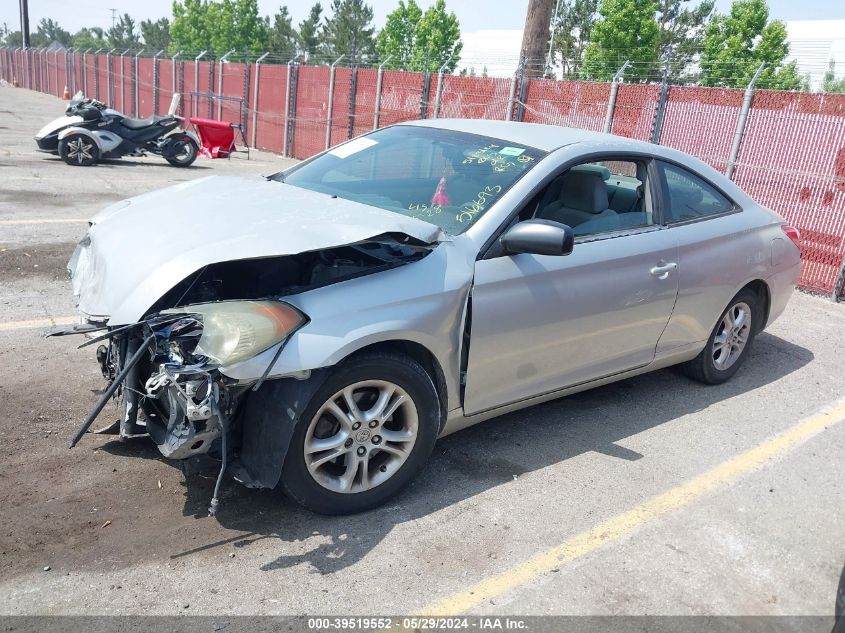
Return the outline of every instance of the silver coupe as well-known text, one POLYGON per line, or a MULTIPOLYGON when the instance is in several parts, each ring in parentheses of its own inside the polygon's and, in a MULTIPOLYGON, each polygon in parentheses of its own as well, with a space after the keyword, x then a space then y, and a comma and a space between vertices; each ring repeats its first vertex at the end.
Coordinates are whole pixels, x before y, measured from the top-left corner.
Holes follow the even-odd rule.
POLYGON ((293 499, 320 513, 352 513, 377 506, 399 491, 423 466, 437 438, 504 413, 667 366, 679 364, 690 377, 710 385, 730 379, 746 360, 755 336, 783 312, 800 270, 797 231, 702 161, 665 147, 582 130, 512 122, 439 119, 398 124, 354 139, 267 178, 213 177, 191 181, 115 204, 96 215, 68 265, 83 322, 63 333, 84 332, 93 344, 108 388, 72 442, 79 441, 112 395, 120 397, 122 416, 111 428, 123 437, 148 435, 166 457, 188 461, 213 460, 219 473, 211 513, 218 507, 217 492, 226 472, 248 487, 282 487, 293 499))

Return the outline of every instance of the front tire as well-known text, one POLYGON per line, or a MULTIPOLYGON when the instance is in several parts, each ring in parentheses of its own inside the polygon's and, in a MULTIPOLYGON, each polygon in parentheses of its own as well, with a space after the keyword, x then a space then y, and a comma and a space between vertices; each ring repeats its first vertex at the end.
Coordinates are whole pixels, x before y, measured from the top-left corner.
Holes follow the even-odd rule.
POLYGON ((77 166, 90 166, 96 163, 99 157, 99 150, 94 140, 90 137, 84 134, 71 134, 62 139, 59 143, 58 148, 60 156, 68 165, 77 166))
POLYGON ((731 378, 745 361, 751 349, 754 338, 761 327, 762 314, 758 294, 747 288, 740 291, 731 301, 720 317, 703 350, 697 357, 681 366, 684 372, 692 378, 700 382, 711 385, 720 384, 731 378))
POLYGON ((199 150, 197 143, 191 137, 186 134, 179 134, 168 137, 167 142, 161 153, 168 162, 175 167, 188 167, 196 160, 199 150))
POLYGON ((295 428, 282 473, 282 485, 286 494, 302 505, 320 514, 350 514, 364 511, 380 505, 400 491, 421 469, 431 452, 439 432, 440 401, 432 379, 416 361, 398 354, 380 353, 353 358, 338 366, 314 395, 295 428))

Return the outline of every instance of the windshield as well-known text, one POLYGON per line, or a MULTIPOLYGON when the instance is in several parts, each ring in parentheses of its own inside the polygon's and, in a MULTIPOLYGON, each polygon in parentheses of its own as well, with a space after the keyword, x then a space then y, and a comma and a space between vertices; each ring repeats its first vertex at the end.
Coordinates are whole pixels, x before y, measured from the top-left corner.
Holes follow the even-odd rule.
POLYGON ((483 215, 504 192, 545 155, 543 151, 498 139, 441 129, 400 125, 383 129, 336 147, 327 153, 295 169, 286 176, 278 175, 273 178, 289 184, 377 207, 436 224, 448 233, 455 235, 463 232, 483 215))
POLYGON ((81 90, 74 95, 69 103, 69 106, 74 106, 80 104, 86 98, 81 90))

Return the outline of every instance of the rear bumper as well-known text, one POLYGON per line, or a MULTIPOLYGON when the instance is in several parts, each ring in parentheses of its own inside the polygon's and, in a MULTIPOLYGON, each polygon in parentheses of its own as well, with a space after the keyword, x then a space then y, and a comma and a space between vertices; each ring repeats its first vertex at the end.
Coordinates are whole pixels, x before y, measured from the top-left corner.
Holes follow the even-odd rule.
POLYGON ((765 327, 771 325, 784 311, 795 289, 801 273, 801 261, 783 269, 771 276, 766 280, 770 291, 770 304, 768 317, 765 327))

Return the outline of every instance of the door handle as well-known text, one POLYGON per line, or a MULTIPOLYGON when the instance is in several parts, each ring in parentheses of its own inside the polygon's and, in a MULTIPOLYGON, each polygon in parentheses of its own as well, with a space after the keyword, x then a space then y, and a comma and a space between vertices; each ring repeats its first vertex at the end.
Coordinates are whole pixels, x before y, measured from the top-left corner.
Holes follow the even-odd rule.
POLYGON ((672 271, 676 270, 678 266, 677 263, 671 262, 669 263, 659 263, 659 265, 654 267, 650 269, 650 274, 662 280, 667 279, 669 275, 672 271))

